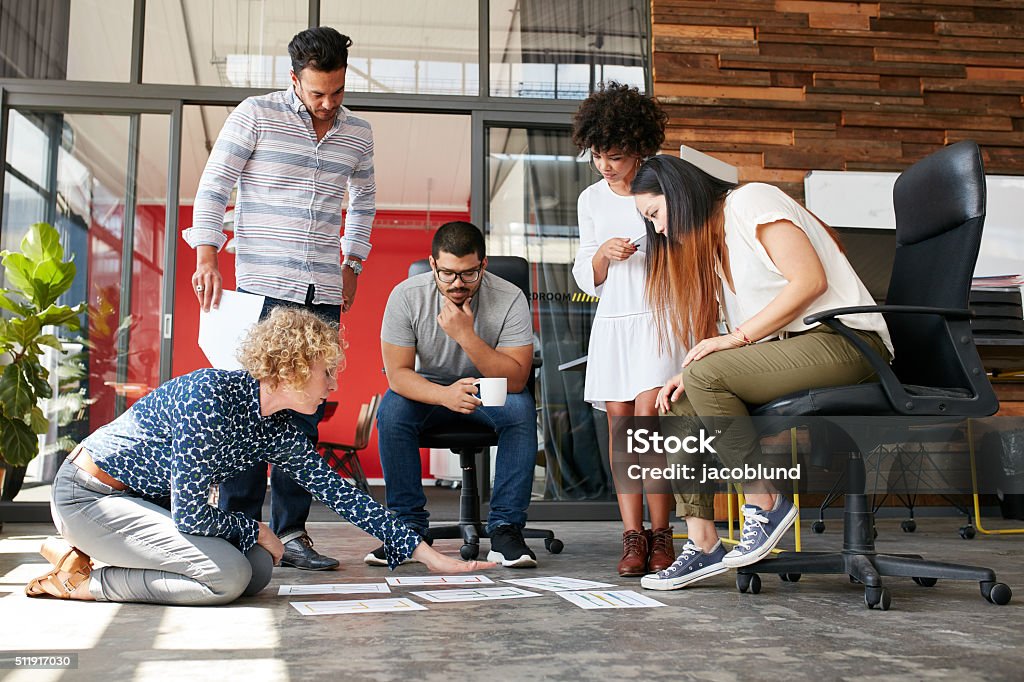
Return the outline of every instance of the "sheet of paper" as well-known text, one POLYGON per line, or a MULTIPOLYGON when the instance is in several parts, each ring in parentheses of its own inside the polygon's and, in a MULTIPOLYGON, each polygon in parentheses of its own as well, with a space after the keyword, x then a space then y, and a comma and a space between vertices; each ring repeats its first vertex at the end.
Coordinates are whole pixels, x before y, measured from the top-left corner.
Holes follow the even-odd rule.
POLYGON ((238 349, 251 328, 258 320, 264 304, 265 296, 223 290, 219 307, 207 313, 200 311, 200 320, 198 344, 214 368, 230 370, 242 369, 236 357, 238 349))
POLYGON ((390 589, 386 583, 376 583, 354 584, 326 584, 304 585, 280 585, 278 596, 314 595, 325 594, 343 594, 390 593, 390 589))
POLYGON ((386 578, 387 582, 390 586, 427 586, 450 585, 463 585, 494 584, 491 579, 482 575, 458 575, 454 576, 425 576, 391 577, 386 578))
POLYGON ((514 599, 544 596, 537 593, 531 592, 515 587, 497 587, 493 588, 458 589, 427 591, 415 591, 411 593, 428 601, 441 603, 448 602, 480 601, 514 599))
POLYGON ((617 585, 574 578, 553 576, 536 578, 502 580, 502 582, 513 584, 521 587, 551 591, 573 591, 602 588, 613 588, 617 585))
POLYGON ((378 599, 333 601, 291 602, 291 605, 303 615, 331 615, 394 612, 407 612, 428 610, 425 606, 406 598, 393 598, 391 599, 378 599))
POLYGON ((665 605, 646 596, 630 590, 587 590, 589 591, 557 592, 558 596, 584 609, 610 609, 633 608, 645 608, 660 607, 665 605))

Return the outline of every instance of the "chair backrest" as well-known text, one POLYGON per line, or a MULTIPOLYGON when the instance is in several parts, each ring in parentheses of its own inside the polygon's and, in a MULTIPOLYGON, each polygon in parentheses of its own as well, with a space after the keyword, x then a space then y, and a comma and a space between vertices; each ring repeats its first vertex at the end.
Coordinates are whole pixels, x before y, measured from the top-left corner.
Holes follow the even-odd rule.
POLYGON ((358 450, 366 448, 369 442, 380 401, 380 394, 375 394, 371 399, 369 403, 361 406, 358 418, 354 439, 354 448, 358 450))
MULTIPOLYGON (((523 293, 529 306, 531 298, 531 277, 529 261, 521 257, 511 256, 488 256, 487 261, 487 272, 497 276, 519 287, 523 293)), ((414 262, 409 266, 408 275, 410 277, 430 271, 429 261, 425 258, 414 262)), ((527 389, 530 395, 534 395, 535 373, 531 368, 528 378, 527 389)))
MULTIPOLYGON (((979 251, 986 210, 986 189, 983 163, 977 143, 963 141, 944 148, 917 162, 900 175, 894 187, 894 203, 896 219, 896 249, 886 304, 966 309, 975 265, 979 251)), ((978 374, 981 365, 967 321, 954 321, 948 326, 939 316, 887 314, 886 320, 895 348, 893 369, 902 384, 993 392, 983 371, 978 374)))

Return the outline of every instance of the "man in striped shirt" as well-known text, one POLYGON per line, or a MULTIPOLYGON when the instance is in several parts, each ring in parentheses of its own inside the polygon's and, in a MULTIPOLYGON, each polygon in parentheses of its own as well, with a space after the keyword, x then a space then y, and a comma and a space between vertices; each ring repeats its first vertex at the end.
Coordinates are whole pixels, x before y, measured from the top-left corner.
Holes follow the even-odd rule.
MULTIPOLYGON (((236 277, 238 290, 266 296, 263 317, 278 305, 304 307, 335 324, 354 302, 358 275, 371 247, 369 240, 375 209, 372 132, 369 124, 342 107, 350 39, 330 27, 318 27, 299 32, 289 44, 292 88, 242 101, 227 119, 201 177, 193 209, 193 226, 184 231, 184 238, 197 252, 197 266, 191 282, 204 311, 219 304, 222 286, 216 255, 226 241, 223 231, 223 218, 233 187, 238 186, 235 215, 236 277), (343 197, 347 187, 349 198, 343 237, 341 231, 343 197)), ((315 551, 305 529, 312 496, 284 474, 271 469, 272 510, 270 527, 286 546, 281 564, 309 570, 337 569, 338 562, 315 551)), ((230 511, 241 511, 259 521, 266 490, 266 464, 258 464, 249 471, 220 485, 220 508, 230 511)), ((324 405, 312 416, 293 413, 293 422, 316 444, 324 405)))

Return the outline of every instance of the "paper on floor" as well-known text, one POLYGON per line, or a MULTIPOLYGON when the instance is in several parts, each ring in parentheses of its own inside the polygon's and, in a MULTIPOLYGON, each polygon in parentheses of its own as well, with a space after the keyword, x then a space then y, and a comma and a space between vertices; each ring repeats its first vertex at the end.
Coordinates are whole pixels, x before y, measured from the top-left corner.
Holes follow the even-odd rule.
POLYGON ((557 592, 558 596, 584 609, 610 609, 633 608, 648 608, 665 606, 666 605, 639 593, 629 590, 588 590, 590 591, 557 592))
POLYGON ((407 612, 428 610, 426 607, 407 598, 394 598, 390 599, 375 599, 336 601, 291 602, 291 605, 303 615, 333 615, 390 612, 407 612))
POLYGON ((537 593, 531 592, 515 587, 498 587, 494 588, 459 589, 426 591, 414 591, 413 594, 432 602, 442 603, 447 602, 480 601, 513 599, 544 596, 537 593))
POLYGON ((458 575, 454 576, 422 576, 390 577, 386 578, 388 584, 392 586, 423 586, 446 585, 460 585, 493 584, 491 579, 482 575, 458 575))
POLYGON ((303 585, 280 585, 278 596, 316 595, 323 594, 351 594, 380 593, 390 593, 390 589, 386 583, 368 583, 360 584, 355 583, 351 584, 325 584, 303 585))
POLYGON ((574 591, 601 588, 612 588, 617 586, 612 584, 559 576, 502 580, 502 582, 513 584, 521 587, 551 591, 574 591))

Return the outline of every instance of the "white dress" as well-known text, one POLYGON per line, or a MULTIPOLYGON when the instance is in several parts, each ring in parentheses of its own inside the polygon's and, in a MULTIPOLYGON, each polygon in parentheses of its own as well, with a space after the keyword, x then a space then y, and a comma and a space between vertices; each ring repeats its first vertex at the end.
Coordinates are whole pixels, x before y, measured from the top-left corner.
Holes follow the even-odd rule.
POLYGON ((670 377, 680 372, 685 350, 673 339, 664 350, 659 350, 658 337, 653 315, 644 298, 645 258, 643 246, 626 261, 610 261, 606 281, 595 287, 592 259, 604 241, 615 237, 633 240, 645 234, 645 226, 632 197, 616 195, 603 179, 583 190, 578 200, 580 243, 573 269, 574 278, 583 292, 600 297, 590 337, 584 395, 586 401, 604 411, 606 401, 621 402, 632 401, 642 392, 663 386, 670 377))

